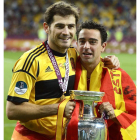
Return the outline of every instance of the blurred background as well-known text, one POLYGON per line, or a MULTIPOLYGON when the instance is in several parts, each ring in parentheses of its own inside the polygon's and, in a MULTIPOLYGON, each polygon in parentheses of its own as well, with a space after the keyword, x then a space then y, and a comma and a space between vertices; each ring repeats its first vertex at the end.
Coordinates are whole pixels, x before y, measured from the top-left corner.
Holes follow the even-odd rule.
MULTIPOLYGON (((81 14, 79 24, 83 21, 88 20, 92 20, 105 25, 108 32, 108 46, 106 50, 107 54, 111 52, 116 53, 126 52, 131 54, 136 52, 135 42, 136 42, 136 0, 122 0, 124 1, 116 0, 82 0, 78 1, 70 0, 66 1, 73 3, 78 6, 81 14)), ((55 0, 4 0, 4 21, 5 43, 5 50, 13 49, 14 50, 26 50, 32 47, 38 42, 46 40, 46 35, 44 35, 43 25, 44 19, 44 13, 47 7, 55 2, 55 0)), ((72 43, 75 45, 75 42, 72 43)))
MULTIPOLYGON (((5 110, 6 102, 7 95, 11 80, 12 74, 12 69, 17 59, 26 51, 34 47, 47 39, 46 35, 43 29, 44 15, 46 8, 59 0, 4 0, 4 140, 10 140, 12 133, 16 123, 16 121, 9 121, 6 116, 5 110)), ((80 11, 80 19, 78 25, 83 21, 92 20, 102 24, 106 27, 108 34, 108 44, 105 51, 102 55, 103 57, 107 55, 111 55, 115 54, 119 58, 121 66, 131 77, 136 85, 136 0, 81 0, 77 1, 73 0, 65 0, 78 6, 80 11)), ((72 44, 76 48, 75 39, 72 44)))

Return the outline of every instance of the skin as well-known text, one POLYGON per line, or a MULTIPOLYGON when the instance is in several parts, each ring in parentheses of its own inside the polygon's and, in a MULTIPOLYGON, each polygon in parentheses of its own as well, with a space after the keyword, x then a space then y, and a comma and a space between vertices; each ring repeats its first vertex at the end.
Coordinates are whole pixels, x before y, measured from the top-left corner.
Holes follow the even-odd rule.
MULTIPOLYGON (((56 115, 57 115, 59 102, 58 104, 46 105, 38 105, 32 104, 28 102, 24 102, 20 104, 13 103, 9 101, 7 101, 6 110, 6 114, 7 112, 8 119, 13 120, 19 120, 23 122, 26 122, 30 120, 37 119, 49 116, 56 115)), ((71 119, 71 114, 75 106, 75 102, 69 101, 66 106, 65 109, 64 116, 69 119, 70 117, 71 119)))
POLYGON ((65 53, 70 46, 73 40, 74 36, 76 32, 76 30, 75 17, 72 15, 67 16, 63 17, 59 16, 60 15, 55 15, 54 18, 54 20, 52 24, 50 25, 52 26, 47 25, 47 24, 45 21, 43 25, 45 30, 48 35, 48 41, 50 48, 51 48, 56 51, 58 52, 65 53))
POLYGON ((105 41, 102 45, 101 43, 101 39, 100 32, 98 30, 90 29, 82 29, 79 34, 78 42, 77 45, 77 49, 80 56, 82 65, 87 69, 88 75, 88 77, 89 79, 92 72, 98 64, 100 62, 100 58, 101 54, 104 50, 107 44, 105 41))
MULTIPOLYGON (((102 43, 100 42, 102 41, 101 38, 100 31, 95 29, 82 29, 79 34, 77 45, 77 50, 81 58, 81 62, 83 66, 87 71, 87 75, 89 79, 92 72, 98 64, 100 62, 100 58, 102 51, 103 53, 107 44, 106 42, 102 43)), ((113 105, 108 102, 105 102, 101 104, 99 108, 99 112, 102 114, 103 111, 106 111, 109 118, 113 120, 116 123, 120 125, 120 124, 117 120, 114 112, 114 108, 111 106, 113 105)))
POLYGON ((104 63, 105 67, 107 67, 111 69, 118 69, 120 66, 119 59, 114 55, 110 55, 112 56, 106 56, 103 58, 101 58, 104 63))

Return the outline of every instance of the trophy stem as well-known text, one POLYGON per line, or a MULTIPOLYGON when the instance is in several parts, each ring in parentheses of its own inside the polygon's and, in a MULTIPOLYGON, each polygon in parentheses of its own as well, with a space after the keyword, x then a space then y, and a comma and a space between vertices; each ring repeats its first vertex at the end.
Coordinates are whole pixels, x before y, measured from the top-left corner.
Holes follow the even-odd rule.
POLYGON ((84 106, 83 115, 79 115, 81 116, 79 117, 83 116, 81 117, 85 120, 86 119, 90 120, 88 119, 92 119, 91 120, 95 117, 94 112, 94 101, 92 100, 93 101, 87 100, 83 100, 84 106))

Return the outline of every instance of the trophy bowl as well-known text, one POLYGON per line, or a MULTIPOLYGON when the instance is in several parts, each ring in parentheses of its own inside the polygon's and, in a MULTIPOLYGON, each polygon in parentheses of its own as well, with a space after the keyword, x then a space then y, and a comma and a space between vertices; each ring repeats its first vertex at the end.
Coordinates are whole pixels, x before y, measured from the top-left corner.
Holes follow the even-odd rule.
POLYGON ((102 100, 102 96, 103 97, 105 93, 104 92, 90 91, 75 90, 70 90, 69 93, 70 93, 70 97, 73 98, 72 96, 74 96, 75 101, 76 100, 80 100, 87 101, 85 100, 89 101, 93 101, 92 102, 94 101, 95 102, 99 101, 98 102, 102 100))

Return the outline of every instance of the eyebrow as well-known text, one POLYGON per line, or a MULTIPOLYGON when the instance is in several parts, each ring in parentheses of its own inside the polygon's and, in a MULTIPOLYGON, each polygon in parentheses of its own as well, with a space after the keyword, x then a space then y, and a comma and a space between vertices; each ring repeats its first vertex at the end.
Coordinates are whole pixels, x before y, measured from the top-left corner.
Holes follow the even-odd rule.
POLYGON ((60 25, 69 25, 74 26, 77 25, 72 23, 70 24, 66 24, 60 23, 56 23, 55 26, 60 25))
MULTIPOLYGON (((99 41, 97 39, 93 38, 89 38, 89 40, 99 41)), ((85 38, 80 38, 77 40, 85 40, 85 38)))

